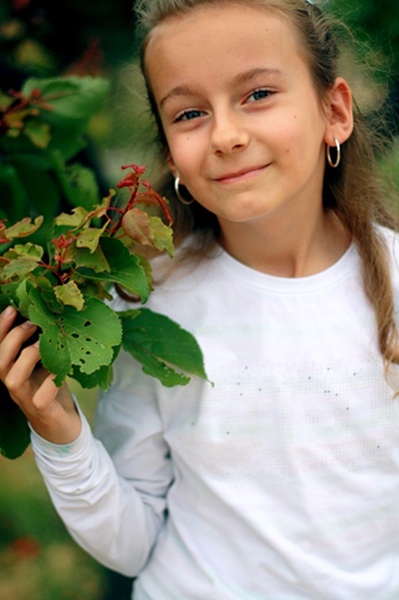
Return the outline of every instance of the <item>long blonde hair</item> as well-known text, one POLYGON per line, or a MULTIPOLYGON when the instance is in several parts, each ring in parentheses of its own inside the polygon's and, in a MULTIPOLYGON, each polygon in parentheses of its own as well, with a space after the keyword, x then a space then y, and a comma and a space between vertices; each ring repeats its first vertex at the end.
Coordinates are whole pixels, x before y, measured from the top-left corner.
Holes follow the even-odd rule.
MULTIPOLYGON (((398 221, 378 173, 376 151, 380 146, 377 133, 373 131, 355 103, 354 112, 354 128, 351 136, 344 144, 341 165, 336 169, 326 166, 323 193, 323 203, 325 211, 334 211, 350 232, 359 250, 363 266, 364 291, 375 311, 379 346, 386 365, 399 362, 399 338, 394 316, 394 304, 389 261, 385 245, 374 224, 379 224, 398 230, 398 221)), ((304 0, 140 0, 135 4, 143 36, 141 48, 141 66, 147 85, 148 97, 157 126, 162 152, 167 152, 167 144, 145 67, 145 53, 149 41, 156 32, 156 27, 166 19, 178 14, 184 14, 206 4, 220 5, 230 3, 258 6, 277 11, 289 19, 298 33, 304 55, 307 59, 314 86, 321 101, 332 86, 338 74, 340 54, 338 48, 336 22, 312 3, 304 0)), ((216 217, 197 203, 188 207, 176 200, 169 172, 163 179, 162 190, 170 199, 175 222, 175 232, 178 242, 193 232, 198 243, 194 252, 205 254, 217 238, 219 230, 216 217)))

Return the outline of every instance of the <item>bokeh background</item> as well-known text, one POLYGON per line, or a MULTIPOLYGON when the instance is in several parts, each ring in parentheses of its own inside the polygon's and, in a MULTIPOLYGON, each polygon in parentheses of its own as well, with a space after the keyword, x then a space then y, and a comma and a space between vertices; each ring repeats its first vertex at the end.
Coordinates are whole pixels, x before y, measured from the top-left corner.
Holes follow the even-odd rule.
MULTIPOLYGON (((65 74, 103 76, 111 81, 111 90, 105 106, 92 120, 87 133, 88 145, 80 159, 95 170, 104 191, 114 185, 121 178, 120 165, 134 163, 146 165, 148 178, 155 177, 158 165, 153 143, 155 132, 145 101, 145 93, 138 67, 134 34, 135 26, 131 0, 0 0, 0 89, 4 92, 18 90, 28 77, 52 77, 65 74)), ((54 510, 28 449, 21 458, 11 461, 0 456, 0 600, 129 600, 131 581, 104 568, 89 557, 72 541, 54 510)), ((319 0, 318 4, 340 16, 359 41, 358 51, 369 73, 360 68, 356 57, 345 67, 363 111, 387 137, 387 150, 381 158, 382 167, 390 174, 399 191, 399 4, 390 0, 319 0), (382 105, 386 116, 384 123, 375 116, 382 105)), ((95 408, 96 391, 82 391, 72 382, 83 408, 91 420, 95 408)))

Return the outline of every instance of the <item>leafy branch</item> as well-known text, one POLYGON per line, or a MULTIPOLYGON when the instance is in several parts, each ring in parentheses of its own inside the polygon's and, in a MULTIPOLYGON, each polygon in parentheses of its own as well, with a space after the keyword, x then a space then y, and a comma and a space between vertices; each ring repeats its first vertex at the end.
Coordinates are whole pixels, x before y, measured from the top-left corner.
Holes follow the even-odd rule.
MULTIPOLYGON (((145 305, 153 286, 151 266, 142 248, 149 248, 152 252, 174 254, 172 223, 167 200, 159 195, 144 177, 145 168, 137 165, 123 166, 124 177, 108 195, 97 202, 75 203, 69 211, 58 212, 52 216, 35 214, 27 193, 18 209, 21 219, 10 218, 5 208, 13 205, 15 190, 29 189, 29 184, 19 175, 17 155, 21 153, 35 164, 44 157, 57 176, 64 199, 66 191, 76 190, 77 198, 82 199, 82 177, 67 184, 68 164, 72 149, 78 150, 81 144, 74 139, 87 125, 87 117, 92 107, 93 89, 99 89, 96 81, 58 80, 42 81, 45 92, 38 88, 39 82, 27 83, 22 93, 12 93, 9 99, 0 98, 0 148, 2 155, 0 166, 0 186, 7 178, 3 168, 12 166, 17 185, 5 187, 6 196, 0 204, 0 257, 0 311, 11 303, 22 316, 38 326, 41 364, 55 376, 54 382, 59 386, 68 378, 74 379, 84 388, 100 387, 106 390, 112 381, 112 366, 122 348, 140 362, 145 373, 156 378, 165 386, 186 385, 193 375, 206 379, 201 351, 194 337, 169 318, 142 307, 120 312, 114 311, 109 302, 115 289, 119 287, 145 305), (75 124, 74 135, 70 135, 71 122, 75 124), (125 202, 120 199, 121 193, 129 195, 125 202)), ((0 451, 11 459, 19 456, 29 443, 29 432, 26 421, 3 386, 1 390, 0 417, 0 451)))

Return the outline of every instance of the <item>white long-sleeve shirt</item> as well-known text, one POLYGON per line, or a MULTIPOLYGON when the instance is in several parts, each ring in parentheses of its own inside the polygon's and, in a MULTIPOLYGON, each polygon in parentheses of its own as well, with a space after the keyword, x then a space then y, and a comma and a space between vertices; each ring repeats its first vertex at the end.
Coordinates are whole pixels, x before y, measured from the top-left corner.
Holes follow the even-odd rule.
MULTIPOLYGON (((125 352, 117 358, 113 386, 99 399, 94 438, 85 419, 79 439, 66 446, 53 445, 32 433, 33 450, 55 505, 74 538, 100 562, 127 575, 137 575, 134 600, 391 600, 399 599, 399 404, 383 375, 383 364, 377 347, 375 317, 362 289, 359 254, 353 244, 340 260, 324 272, 305 278, 278 278, 252 270, 221 251, 214 259, 206 260, 183 277, 173 276, 151 294, 147 307, 169 316, 195 335, 203 351, 209 383, 194 377, 187 387, 167 388, 141 372, 141 367, 125 352)), ((399 290, 399 278, 395 258, 392 262, 396 295, 399 290)), ((390 250, 394 253, 394 235, 384 230, 390 250)), ((119 299, 114 306, 122 310, 129 306, 119 299)))

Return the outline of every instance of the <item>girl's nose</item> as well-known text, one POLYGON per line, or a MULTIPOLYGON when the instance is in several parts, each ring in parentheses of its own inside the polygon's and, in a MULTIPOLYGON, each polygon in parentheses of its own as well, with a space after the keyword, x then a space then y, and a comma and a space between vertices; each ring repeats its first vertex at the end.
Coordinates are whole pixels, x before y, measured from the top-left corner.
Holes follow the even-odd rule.
POLYGON ((240 117, 233 112, 235 111, 223 111, 223 113, 214 116, 211 138, 211 144, 212 152, 216 154, 228 154, 239 151, 246 147, 249 142, 249 136, 248 132, 241 121, 240 117))

